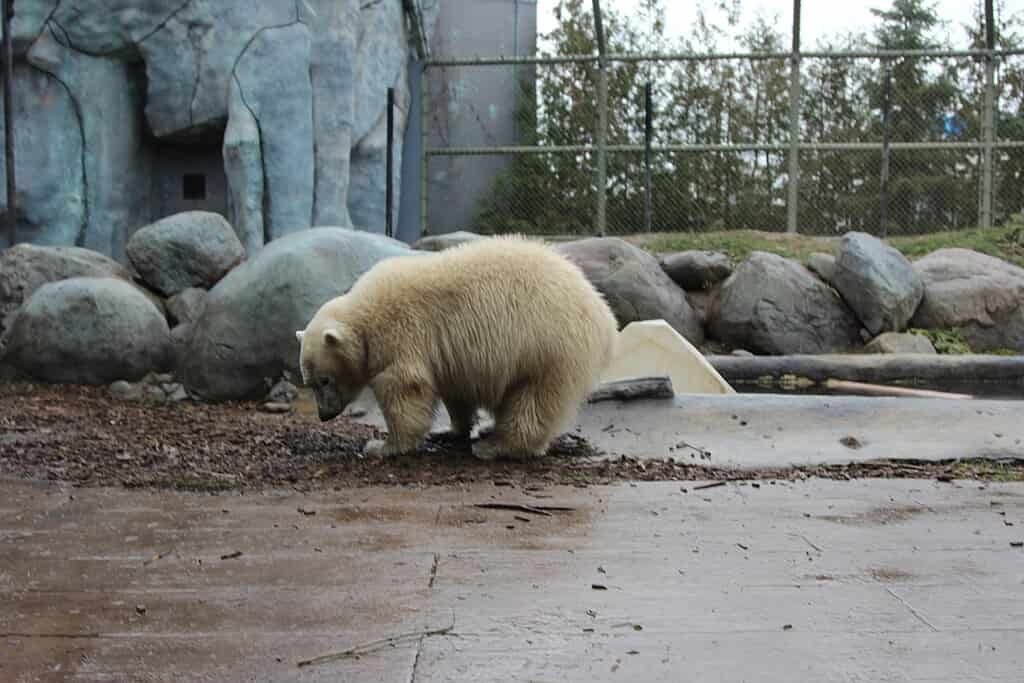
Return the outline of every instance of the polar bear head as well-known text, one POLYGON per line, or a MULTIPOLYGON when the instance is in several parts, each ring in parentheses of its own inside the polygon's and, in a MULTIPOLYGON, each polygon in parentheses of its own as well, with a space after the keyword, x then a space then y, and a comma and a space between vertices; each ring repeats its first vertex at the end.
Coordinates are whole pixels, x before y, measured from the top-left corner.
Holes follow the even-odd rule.
POLYGON ((327 316, 317 315, 304 330, 295 332, 300 345, 300 366, 303 383, 312 388, 317 402, 319 418, 323 421, 331 420, 340 414, 360 394, 370 379, 367 375, 367 354, 363 339, 350 325, 327 316))

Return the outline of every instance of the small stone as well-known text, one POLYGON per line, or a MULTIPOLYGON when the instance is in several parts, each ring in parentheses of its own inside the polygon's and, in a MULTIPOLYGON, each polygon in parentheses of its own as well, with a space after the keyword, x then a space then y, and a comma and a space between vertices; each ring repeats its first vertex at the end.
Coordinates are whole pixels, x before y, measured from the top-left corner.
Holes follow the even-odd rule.
POLYGON ((292 412, 292 407, 289 403, 275 402, 271 401, 263 404, 262 409, 265 412, 273 414, 282 414, 292 412))
POLYGON ((112 383, 109 388, 111 395, 122 400, 138 400, 142 395, 142 389, 140 385, 131 383, 124 380, 119 380, 112 383))
POLYGON ((143 391, 143 395, 148 398, 159 401, 165 401, 167 397, 161 386, 146 385, 143 391))
POLYGON ((142 604, 138 604, 140 605, 136 605, 135 610, 138 614, 142 615, 146 614, 147 610, 146 606, 142 604))
POLYGON ((659 262, 662 269, 677 285, 687 290, 701 290, 706 289, 726 279, 732 273, 732 264, 728 256, 722 253, 708 251, 692 250, 667 255, 661 258, 659 262))
POLYGON ((204 310, 207 294, 206 290, 199 288, 188 288, 169 298, 166 303, 166 307, 169 320, 173 325, 194 324, 199 318, 204 310))
POLYGON ((869 353, 906 353, 936 355, 936 350, 930 340, 923 335, 908 333, 885 332, 872 339, 865 347, 865 351, 869 353))
POLYGON ((834 255, 817 252, 811 254, 806 263, 807 268, 825 282, 830 284, 835 275, 836 267, 836 260, 834 255))
POLYGON ((286 380, 281 380, 274 385, 270 390, 266 398, 267 402, 278 403, 283 403, 287 404, 295 401, 298 397, 298 391, 294 384, 286 380))
POLYGON ((181 402, 189 399, 188 391, 181 385, 175 385, 177 388, 167 394, 167 400, 170 402, 181 402))

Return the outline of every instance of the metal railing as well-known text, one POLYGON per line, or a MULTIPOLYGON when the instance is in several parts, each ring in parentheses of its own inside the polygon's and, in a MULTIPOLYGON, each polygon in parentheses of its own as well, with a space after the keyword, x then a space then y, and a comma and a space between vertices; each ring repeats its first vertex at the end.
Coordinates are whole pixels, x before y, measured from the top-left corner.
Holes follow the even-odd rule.
MULTIPOLYGON (((996 49, 990 15, 985 49, 800 51, 799 4, 796 0, 791 50, 772 52, 605 54, 599 21, 596 25, 599 49, 597 55, 432 59, 422 62, 420 229, 423 234, 431 234, 431 202, 442 175, 448 177, 448 195, 458 191, 449 173, 431 172, 431 163, 469 157, 506 157, 506 166, 530 156, 544 160, 533 165, 538 182, 506 187, 506 208, 520 216, 524 229, 542 232, 588 232, 596 235, 681 229, 663 218, 697 213, 686 229, 743 228, 829 233, 854 227, 881 234, 993 225, 999 157, 1024 161, 1024 139, 999 138, 995 120, 996 74, 999 65, 1024 53, 1024 49, 996 49), (674 64, 757 63, 769 61, 787 63, 786 103, 773 103, 786 118, 785 129, 771 131, 769 140, 654 140, 650 119, 653 107, 649 84, 645 91, 643 140, 608 141, 610 106, 631 107, 633 103, 609 101, 608 72, 628 64, 674 64), (430 144, 431 122, 445 102, 432 102, 428 76, 436 70, 523 68, 581 67, 596 70, 596 98, 581 105, 595 108, 593 129, 586 132, 587 140, 565 144, 430 144), (893 135, 891 110, 910 111, 912 93, 891 92, 892 66, 911 63, 942 67, 942 61, 965 68, 982 61, 984 71, 978 130, 947 139, 923 129, 919 140, 893 135), (819 71, 837 63, 856 64, 890 83, 883 98, 881 135, 868 135, 869 121, 853 132, 810 131, 811 104, 806 100, 807 65, 813 66, 820 59, 819 71), (719 192, 719 209, 700 204, 701 188, 665 194, 664 186, 704 182, 691 155, 709 155, 732 160, 729 170, 758 175, 762 194, 752 200, 719 192), (549 181, 551 191, 573 194, 571 206, 554 207, 531 216, 529 209, 514 204, 541 203, 536 188, 549 181), (833 166, 856 165, 848 175, 848 188, 828 188, 833 166), (543 224, 545 216, 587 213, 573 218, 574 231, 543 224), (583 168, 577 178, 551 170, 560 156, 583 168), (964 183, 977 183, 974 212, 965 211, 964 183), (723 205, 737 203, 749 205, 745 217, 723 205), (941 198, 942 188, 956 187, 957 199, 941 198), (608 174, 610 158, 618 163, 612 179, 608 174), (913 223, 917 214, 924 223, 940 217, 937 225, 913 223), (932 196, 929 212, 921 210, 926 196, 932 196), (651 172, 654 158, 661 160, 659 173, 651 172), (677 204, 671 213, 662 206, 671 199, 677 204), (613 209, 616 216, 609 225, 608 212, 613 209), (608 207, 611 190, 615 206, 608 207)), ((489 230, 476 224, 443 228, 489 230)))

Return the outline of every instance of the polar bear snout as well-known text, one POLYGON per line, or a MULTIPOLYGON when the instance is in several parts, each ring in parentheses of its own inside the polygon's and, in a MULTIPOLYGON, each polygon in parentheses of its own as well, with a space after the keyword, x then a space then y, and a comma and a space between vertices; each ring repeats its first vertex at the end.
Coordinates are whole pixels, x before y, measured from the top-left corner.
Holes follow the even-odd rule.
POLYGON ((342 413, 350 401, 343 399, 334 382, 325 382, 325 383, 314 385, 313 390, 317 405, 319 419, 323 422, 330 421, 342 413))

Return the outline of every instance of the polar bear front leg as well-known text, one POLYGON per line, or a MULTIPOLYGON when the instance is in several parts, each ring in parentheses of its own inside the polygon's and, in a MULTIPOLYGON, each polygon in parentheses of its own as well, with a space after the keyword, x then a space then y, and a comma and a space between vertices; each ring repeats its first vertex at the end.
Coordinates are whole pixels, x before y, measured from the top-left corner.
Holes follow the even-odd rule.
POLYGON ((383 373, 373 381, 372 388, 385 420, 389 432, 385 442, 370 442, 364 451, 368 455, 399 455, 415 451, 428 434, 433 423, 434 412, 438 399, 428 383, 405 377, 396 377, 383 373))

